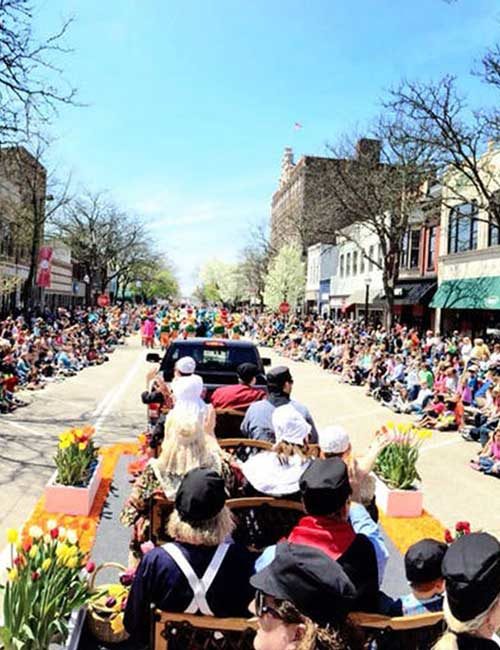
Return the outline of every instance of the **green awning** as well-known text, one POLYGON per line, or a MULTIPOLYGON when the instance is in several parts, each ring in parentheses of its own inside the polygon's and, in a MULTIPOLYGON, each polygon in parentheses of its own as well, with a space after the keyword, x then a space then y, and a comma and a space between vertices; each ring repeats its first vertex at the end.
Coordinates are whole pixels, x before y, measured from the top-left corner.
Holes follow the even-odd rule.
POLYGON ((440 284, 429 306, 435 308, 456 309, 481 309, 500 310, 500 276, 492 276, 490 277, 480 277, 445 281, 440 284))

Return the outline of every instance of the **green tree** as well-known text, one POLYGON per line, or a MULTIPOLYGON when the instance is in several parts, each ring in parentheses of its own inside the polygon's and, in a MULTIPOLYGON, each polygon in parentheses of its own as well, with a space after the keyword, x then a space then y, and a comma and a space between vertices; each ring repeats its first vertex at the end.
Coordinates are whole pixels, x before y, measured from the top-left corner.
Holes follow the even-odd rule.
POLYGON ((305 283, 305 265, 302 259, 301 251, 297 245, 292 244, 283 246, 272 261, 265 281, 264 298, 264 302, 266 306, 272 309, 276 309, 282 301, 286 301, 294 308, 296 308, 304 293, 305 283))
POLYGON ((162 268, 155 273, 152 277, 144 282, 143 283, 141 288, 142 294, 147 300, 170 299, 179 297, 179 284, 172 269, 170 268, 162 268))

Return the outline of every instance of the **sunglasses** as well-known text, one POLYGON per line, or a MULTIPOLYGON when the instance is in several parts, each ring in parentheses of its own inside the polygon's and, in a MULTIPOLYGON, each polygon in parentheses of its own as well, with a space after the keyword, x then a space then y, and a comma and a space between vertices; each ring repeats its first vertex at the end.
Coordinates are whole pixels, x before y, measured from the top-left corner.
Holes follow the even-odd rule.
POLYGON ((256 615, 260 618, 268 614, 274 618, 282 620, 283 618, 282 614, 275 608, 271 606, 265 604, 265 600, 266 596, 264 592, 257 590, 255 596, 255 611, 256 615))

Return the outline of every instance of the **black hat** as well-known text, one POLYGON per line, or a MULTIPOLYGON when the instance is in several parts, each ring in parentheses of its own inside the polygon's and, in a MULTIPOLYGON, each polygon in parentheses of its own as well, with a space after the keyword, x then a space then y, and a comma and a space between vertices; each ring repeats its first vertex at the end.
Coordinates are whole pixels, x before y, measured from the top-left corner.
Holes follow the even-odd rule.
POLYGON ((277 599, 290 601, 304 615, 323 626, 329 623, 341 622, 349 611, 356 596, 356 589, 340 565, 322 551, 313 547, 284 542, 277 545, 275 558, 269 565, 250 579, 251 586, 277 599))
POLYGON ((442 569, 445 582, 447 599, 452 615, 461 621, 468 621, 485 612, 498 596, 500 592, 500 543, 496 538, 487 533, 473 533, 461 537, 449 547, 443 560, 442 569))
POLYGON ((292 376, 288 367, 284 366, 276 366, 268 371, 266 376, 267 378, 268 386, 271 387, 283 388, 284 384, 288 382, 292 382, 293 380, 292 376))
POLYGON ((241 363, 237 368, 237 372, 239 379, 248 385, 258 374, 259 370, 256 364, 250 363, 241 363))
POLYGON ((346 464, 338 456, 326 459, 315 459, 309 466, 302 475, 299 484, 302 497, 306 511, 312 515, 328 515, 337 512, 346 502, 352 491, 350 486, 346 464))
POLYGON ((409 547, 404 557, 406 577, 409 582, 417 584, 421 584, 442 578, 441 565, 445 554, 448 548, 447 544, 433 539, 423 539, 409 547))
POLYGON ((226 499, 225 484, 223 478, 213 470, 196 468, 189 471, 184 477, 178 489, 175 501, 175 507, 182 521, 194 524, 213 518, 222 510, 226 499))

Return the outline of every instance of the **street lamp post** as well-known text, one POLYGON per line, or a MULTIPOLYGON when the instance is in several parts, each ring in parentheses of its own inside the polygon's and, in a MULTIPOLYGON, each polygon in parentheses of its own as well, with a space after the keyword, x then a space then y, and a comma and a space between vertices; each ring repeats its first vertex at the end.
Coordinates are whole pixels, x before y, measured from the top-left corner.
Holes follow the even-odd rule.
POLYGON ((365 308, 364 312, 365 320, 365 326, 369 325, 368 324, 368 316, 369 294, 371 280, 371 277, 367 276, 366 278, 365 276, 365 308))

